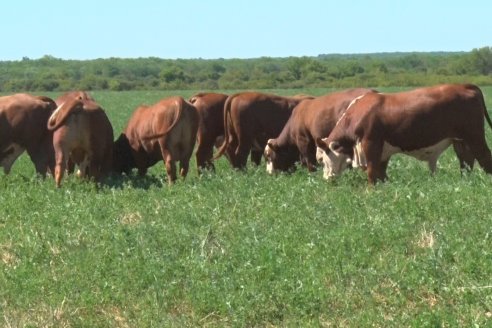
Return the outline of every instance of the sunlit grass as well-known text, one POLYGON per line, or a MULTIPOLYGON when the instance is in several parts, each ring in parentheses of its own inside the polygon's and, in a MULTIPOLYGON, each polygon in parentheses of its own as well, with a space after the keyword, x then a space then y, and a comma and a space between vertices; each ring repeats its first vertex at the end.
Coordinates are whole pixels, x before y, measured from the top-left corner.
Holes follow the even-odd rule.
MULTIPOLYGON (((29 326, 137 327, 196 326, 488 326, 492 315, 492 215, 489 207, 492 178, 478 168, 462 177, 454 154, 449 149, 440 160, 436 175, 431 177, 425 164, 399 155, 390 162, 388 183, 368 188, 365 173, 353 170, 332 182, 323 181, 321 171, 310 175, 302 168, 292 174, 267 175, 263 166, 242 172, 233 171, 224 159, 218 160, 216 172, 199 177, 193 169, 187 179, 169 188, 166 182, 163 163, 158 163, 143 180, 136 176, 110 179, 106 185, 99 186, 70 177, 56 190, 54 180, 37 178, 27 157, 22 157, 9 176, 0 176, 0 327, 29 326)), ((118 135, 132 111, 139 103, 152 103, 164 94, 142 92, 112 93, 94 92, 94 96, 107 111, 118 135)))

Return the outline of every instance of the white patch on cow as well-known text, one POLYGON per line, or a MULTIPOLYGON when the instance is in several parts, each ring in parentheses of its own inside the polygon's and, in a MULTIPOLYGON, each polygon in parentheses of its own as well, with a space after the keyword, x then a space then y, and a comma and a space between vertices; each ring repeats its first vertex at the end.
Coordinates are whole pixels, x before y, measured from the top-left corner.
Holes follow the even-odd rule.
POLYGON ((266 170, 268 174, 273 174, 275 173, 275 169, 272 161, 271 158, 273 150, 271 148, 268 143, 266 144, 264 151, 264 155, 266 159, 266 170))
MULTIPOLYGON (((324 179, 328 179, 340 175, 348 166, 351 162, 352 167, 366 169, 367 167, 367 160, 360 141, 359 139, 353 148, 354 152, 354 156, 352 160, 346 155, 331 149, 328 154, 322 149, 317 147, 316 157, 319 163, 323 164, 324 179)), ((444 139, 433 145, 410 151, 404 151, 400 148, 392 145, 387 142, 384 143, 381 158, 381 162, 389 160, 392 155, 399 153, 414 157, 419 160, 428 162, 429 168, 433 174, 436 169, 437 161, 442 152, 448 148, 452 143, 452 139, 448 138, 449 139, 444 139)))
POLYGON ((9 152, 10 153, 0 160, 0 167, 4 167, 4 173, 7 174, 9 173, 13 164, 18 157, 23 153, 25 149, 19 145, 14 143, 13 143, 3 149, 0 153, 5 153, 9 152))
POLYGON ((361 143, 358 139, 353 149, 354 153, 354 157, 352 161, 352 167, 355 168, 361 168, 365 170, 367 167, 367 160, 364 152, 362 148, 362 144, 361 143))
POLYGON ((345 117, 349 109, 358 101, 366 95, 367 94, 363 94, 353 99, 349 104, 343 113, 337 121, 335 125, 336 126, 338 125, 341 120, 345 117))
POLYGON ((392 145, 386 142, 384 143, 381 161, 385 161, 389 159, 393 154, 400 153, 408 155, 413 157, 419 160, 428 162, 429 168, 433 174, 436 169, 437 160, 444 150, 446 150, 452 143, 452 139, 448 138, 449 139, 444 139, 433 145, 410 151, 402 151, 401 148, 392 145))
POLYGON ((275 173, 275 170, 273 164, 271 160, 268 160, 266 164, 266 169, 267 173, 271 175, 275 173))
POLYGON ((330 179, 341 174, 348 166, 351 162, 350 157, 345 154, 332 150, 329 151, 328 154, 321 148, 317 147, 317 155, 316 155, 318 162, 323 163, 323 175, 324 179, 330 179))

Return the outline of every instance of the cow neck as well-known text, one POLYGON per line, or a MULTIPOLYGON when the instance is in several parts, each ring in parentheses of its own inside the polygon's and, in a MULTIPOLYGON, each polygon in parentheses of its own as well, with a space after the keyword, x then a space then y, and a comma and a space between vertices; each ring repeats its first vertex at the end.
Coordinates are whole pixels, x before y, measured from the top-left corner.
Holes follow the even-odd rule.
POLYGON ((291 121, 291 119, 289 119, 284 127, 276 139, 277 145, 279 146, 283 146, 292 144, 292 139, 290 131, 291 131, 290 125, 291 121))

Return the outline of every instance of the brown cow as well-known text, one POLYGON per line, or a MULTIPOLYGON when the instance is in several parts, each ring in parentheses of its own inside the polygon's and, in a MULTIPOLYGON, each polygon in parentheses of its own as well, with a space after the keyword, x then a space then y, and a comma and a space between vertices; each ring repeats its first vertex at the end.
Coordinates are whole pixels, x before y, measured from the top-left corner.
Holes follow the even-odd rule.
MULTIPOLYGON (((68 101, 72 99, 77 97, 82 100, 87 101, 95 101, 89 93, 84 91, 70 91, 72 92, 67 92, 59 96, 55 101, 57 106, 59 106, 68 101)), ((74 171, 75 165, 71 159, 69 158, 67 165, 67 172, 71 175, 74 171)))
POLYGON ((55 156, 55 166, 53 170, 57 187, 60 187, 64 173, 70 162, 79 166, 79 177, 89 176, 99 182, 111 172, 112 162, 113 128, 105 112, 93 99, 90 95, 82 91, 66 93, 57 99, 58 107, 49 119, 47 127, 53 132, 53 145, 55 156))
POLYGON ((216 159, 226 153, 229 160, 234 168, 245 168, 248 155, 251 150, 251 156, 253 161, 256 165, 260 164, 262 154, 268 139, 273 138, 279 135, 290 116, 294 107, 306 98, 304 97, 285 97, 269 94, 254 92, 244 92, 229 96, 225 103, 224 112, 224 141, 215 158, 216 159))
POLYGON ((288 121, 279 136, 275 139, 269 139, 265 148, 264 154, 267 164, 267 172, 271 174, 278 170, 283 171, 287 171, 294 168, 296 162, 300 160, 301 163, 307 167, 309 171, 314 171, 316 164, 316 146, 315 139, 328 136, 339 118, 344 112, 353 99, 373 90, 369 89, 350 89, 348 90, 332 93, 319 97, 313 99, 305 100, 295 107, 288 121))
POLYGON ((213 148, 219 138, 223 136, 224 132, 224 105, 228 95, 219 93, 199 93, 190 98, 190 102, 195 106, 199 114, 200 120, 197 136, 197 143, 196 158, 198 170, 207 169, 214 170, 213 159, 213 148))
POLYGON ((27 94, 16 94, 14 95, 0 97, 0 166, 4 168, 5 175, 9 173, 13 164, 18 157, 26 150, 35 166, 37 172, 44 176, 46 173, 52 161, 52 151, 50 151, 51 138, 51 134, 46 128, 46 124, 51 114, 55 109, 56 105, 54 101, 47 97, 38 97, 27 94))
POLYGON ((486 110, 482 92, 476 85, 442 85, 393 94, 367 93, 349 108, 328 137, 324 139, 316 139, 319 150, 318 156, 324 162, 324 177, 329 178, 340 174, 348 165, 352 157, 359 166, 367 168, 368 180, 371 185, 379 180, 383 181, 387 178, 386 170, 390 157, 396 153, 404 153, 429 163, 430 170, 434 172, 438 156, 452 143, 462 168, 466 166, 472 167, 475 158, 487 173, 492 173, 492 156, 485 139, 484 116, 492 129, 492 123, 486 110))
POLYGON ((140 175, 146 175, 147 168, 164 159, 169 185, 176 181, 176 170, 175 161, 180 161, 180 176, 185 177, 189 168, 189 161, 193 151, 199 122, 199 118, 196 108, 181 97, 176 96, 164 99, 151 106, 142 106, 136 109, 129 121, 125 130, 115 142, 114 147, 114 168, 116 172, 129 174, 132 169, 136 167, 140 175))

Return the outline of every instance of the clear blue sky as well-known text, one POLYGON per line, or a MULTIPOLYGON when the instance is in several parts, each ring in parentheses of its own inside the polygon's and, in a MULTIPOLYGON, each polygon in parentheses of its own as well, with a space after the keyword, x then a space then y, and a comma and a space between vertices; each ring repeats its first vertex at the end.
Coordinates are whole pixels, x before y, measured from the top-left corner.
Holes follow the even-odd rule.
POLYGON ((425 51, 469 51, 476 48, 492 45, 492 0, 407 0, 374 0, 370 1, 354 0, 306 0, 302 1, 252 0, 245 1, 229 0, 217 0, 107 1, 103 0, 65 1, 6 0, 0 6, 1 14, 0 25, 1 37, 0 60, 19 60, 24 56, 34 59, 47 55, 65 59, 88 59, 113 57, 128 58, 145 57, 174 58, 249 58, 262 57, 315 56, 319 54, 425 51))

